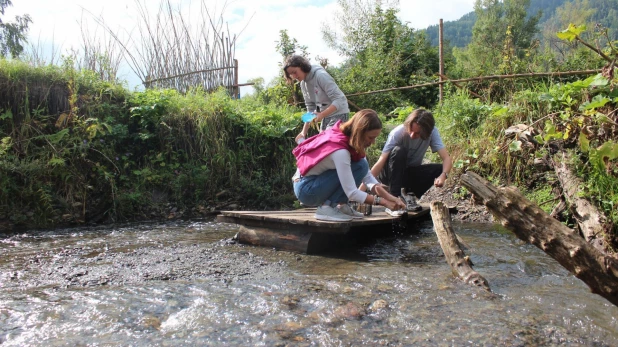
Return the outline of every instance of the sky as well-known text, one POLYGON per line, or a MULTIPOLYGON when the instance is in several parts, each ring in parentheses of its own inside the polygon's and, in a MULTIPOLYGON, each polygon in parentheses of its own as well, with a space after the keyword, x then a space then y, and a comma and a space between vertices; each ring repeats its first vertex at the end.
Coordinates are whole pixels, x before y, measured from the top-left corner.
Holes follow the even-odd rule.
MULTIPOLYGON (((323 42, 321 31, 323 23, 334 21, 334 14, 338 9, 337 0, 203 0, 216 18, 222 17, 231 34, 237 36, 236 54, 239 64, 239 83, 245 83, 251 79, 261 77, 267 84, 279 74, 279 64, 283 58, 275 50, 280 30, 286 30, 291 38, 295 38, 299 45, 306 45, 312 59, 318 56, 328 58, 330 66, 336 66, 344 60, 323 42)), ((12 21, 15 15, 29 14, 32 20, 28 34, 29 40, 45 50, 66 53, 81 48, 82 23, 86 23, 90 33, 98 29, 93 17, 101 17, 112 30, 131 32, 138 20, 137 0, 64 0, 60 2, 45 0, 13 0, 13 6, 6 9, 3 21, 12 21)), ((399 18, 413 28, 421 29, 438 24, 441 18, 444 22, 456 20, 465 14, 472 11, 475 0, 401 0, 399 6, 399 18)), ((119 77, 127 81, 130 89, 143 89, 140 81, 126 63, 120 67, 119 77)), ((175 8, 188 13, 197 13, 201 0, 169 0, 175 8)), ((160 0, 140 0, 140 4, 146 4, 153 15, 158 12, 160 0)), ((253 87, 241 87, 241 94, 252 93, 253 87)))

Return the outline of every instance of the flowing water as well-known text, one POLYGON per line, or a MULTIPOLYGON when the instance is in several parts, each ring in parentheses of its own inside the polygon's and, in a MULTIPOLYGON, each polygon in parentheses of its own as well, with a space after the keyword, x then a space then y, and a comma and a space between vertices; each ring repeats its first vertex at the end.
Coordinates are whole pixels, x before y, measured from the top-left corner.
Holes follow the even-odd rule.
POLYGON ((487 293, 455 279, 443 255, 430 221, 419 222, 410 233, 386 235, 378 239, 353 242, 343 249, 320 255, 304 255, 237 244, 231 241, 238 226, 210 221, 166 224, 146 224, 35 232, 0 237, 0 343, 4 346, 386 346, 535 346, 543 345, 590 346, 618 346, 618 309, 601 297, 590 293, 586 285, 537 248, 523 243, 499 226, 478 224, 454 224, 455 231, 465 243, 475 270, 487 279, 493 293, 487 293))

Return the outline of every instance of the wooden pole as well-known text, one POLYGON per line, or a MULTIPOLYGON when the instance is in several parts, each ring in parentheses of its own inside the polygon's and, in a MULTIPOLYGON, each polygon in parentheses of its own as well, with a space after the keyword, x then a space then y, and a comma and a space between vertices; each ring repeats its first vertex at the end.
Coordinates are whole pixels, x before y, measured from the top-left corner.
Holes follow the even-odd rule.
MULTIPOLYGON (((440 82, 444 81, 443 80, 444 72, 444 62, 443 39, 443 21, 442 17, 439 21, 439 70, 440 82)), ((443 91, 444 85, 440 83, 439 88, 439 101, 442 102, 443 98, 443 91)))
POLYGON ((451 267, 453 274, 468 284, 476 286, 488 291, 491 291, 486 279, 475 271, 472 267, 469 257, 465 255, 454 231, 451 224, 451 220, 448 208, 442 201, 433 201, 431 204, 431 214, 436 234, 447 261, 451 267))
POLYGON ((236 98, 240 99, 240 96, 238 84, 238 60, 236 59, 234 59, 234 85, 237 86, 233 88, 234 92, 234 98, 236 98))

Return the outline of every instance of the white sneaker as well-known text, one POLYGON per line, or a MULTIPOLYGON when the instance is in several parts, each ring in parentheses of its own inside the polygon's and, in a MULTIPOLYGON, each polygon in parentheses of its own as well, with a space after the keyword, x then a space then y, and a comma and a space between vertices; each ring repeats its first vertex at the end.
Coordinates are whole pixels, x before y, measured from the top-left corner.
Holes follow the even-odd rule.
POLYGON ((316 211, 314 216, 317 220, 332 221, 338 221, 343 222, 352 221, 353 217, 342 213, 339 209, 328 206, 319 206, 316 211))
POLYGON ((359 219, 363 218, 364 216, 363 214, 359 212, 354 210, 349 204, 341 204, 338 208, 340 212, 346 215, 351 216, 354 218, 359 219))
POLYGON ((394 211, 388 208, 386 208, 385 211, 387 214, 393 217, 400 217, 407 211, 403 210, 396 210, 394 211))

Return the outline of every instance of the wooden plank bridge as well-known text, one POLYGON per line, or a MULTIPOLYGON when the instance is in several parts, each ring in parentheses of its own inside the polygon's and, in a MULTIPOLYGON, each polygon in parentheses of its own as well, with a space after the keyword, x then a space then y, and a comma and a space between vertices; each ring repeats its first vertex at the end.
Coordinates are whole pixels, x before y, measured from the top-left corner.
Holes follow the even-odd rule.
POLYGON ((314 218, 316 208, 307 208, 285 211, 222 211, 217 217, 217 221, 236 224, 240 225, 237 240, 241 243, 274 248, 278 249, 304 253, 317 253, 327 249, 334 244, 333 240, 340 236, 368 232, 378 236, 386 230, 391 231, 394 223, 406 222, 425 216, 429 213, 429 205, 422 205, 423 209, 417 212, 409 212, 399 217, 393 217, 384 212, 384 207, 374 205, 372 214, 361 219, 357 219, 347 222, 321 221, 314 218))

